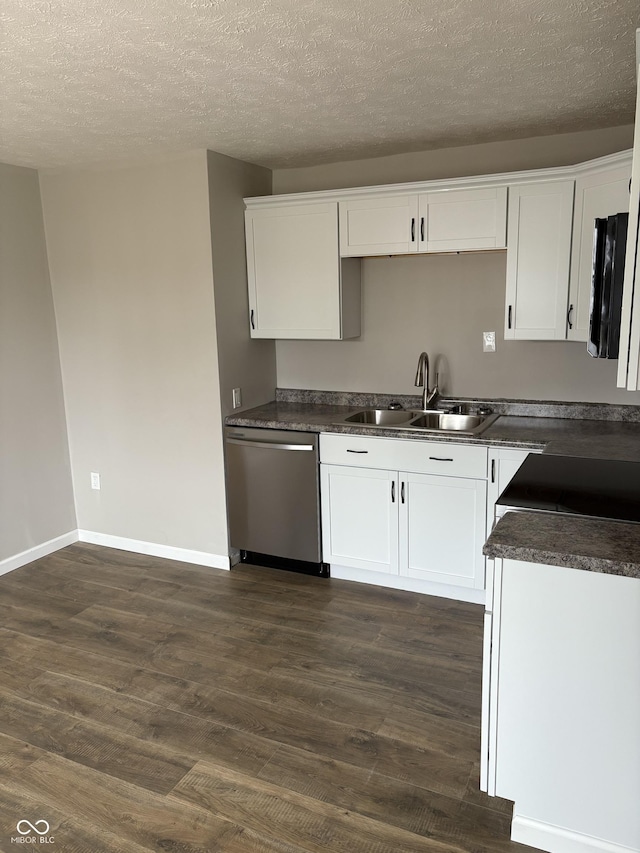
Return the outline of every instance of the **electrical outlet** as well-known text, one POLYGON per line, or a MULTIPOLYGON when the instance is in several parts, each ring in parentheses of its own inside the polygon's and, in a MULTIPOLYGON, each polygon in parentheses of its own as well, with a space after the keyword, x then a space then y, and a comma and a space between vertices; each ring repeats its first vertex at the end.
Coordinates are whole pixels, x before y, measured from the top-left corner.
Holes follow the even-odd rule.
POLYGON ((483 332, 483 352, 496 352, 496 344, 495 331, 489 331, 487 332, 483 332))
POLYGON ((242 399, 241 388, 233 388, 233 408, 235 409, 241 407, 242 403, 242 399))
POLYGON ((95 490, 101 490, 100 474, 95 472, 91 472, 90 476, 91 482, 91 488, 95 490))

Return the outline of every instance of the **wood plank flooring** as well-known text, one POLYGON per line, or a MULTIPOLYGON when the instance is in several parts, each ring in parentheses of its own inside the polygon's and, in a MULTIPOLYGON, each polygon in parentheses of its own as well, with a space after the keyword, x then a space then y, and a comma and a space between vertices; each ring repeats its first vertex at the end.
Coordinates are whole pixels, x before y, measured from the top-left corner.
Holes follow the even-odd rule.
POLYGON ((482 610, 474 605, 248 566, 225 572, 79 543, 0 578, 0 851, 16 850, 16 822, 47 820, 55 843, 47 848, 70 853, 141 853, 148 850, 187 853, 424 853, 503 853, 532 850, 509 841, 511 804, 478 791, 482 610))

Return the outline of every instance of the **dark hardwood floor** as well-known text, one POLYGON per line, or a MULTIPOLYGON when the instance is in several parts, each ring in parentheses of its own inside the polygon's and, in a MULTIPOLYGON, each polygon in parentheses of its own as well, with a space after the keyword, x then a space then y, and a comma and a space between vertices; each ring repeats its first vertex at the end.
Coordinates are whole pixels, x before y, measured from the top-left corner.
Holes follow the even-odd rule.
POLYGON ((16 851, 17 821, 48 821, 54 842, 46 848, 66 853, 158 851, 246 853, 410 853, 496 853, 532 850, 509 841, 511 804, 478 791, 482 636, 482 610, 478 606, 244 565, 228 573, 79 543, 0 578, 0 849, 16 851))

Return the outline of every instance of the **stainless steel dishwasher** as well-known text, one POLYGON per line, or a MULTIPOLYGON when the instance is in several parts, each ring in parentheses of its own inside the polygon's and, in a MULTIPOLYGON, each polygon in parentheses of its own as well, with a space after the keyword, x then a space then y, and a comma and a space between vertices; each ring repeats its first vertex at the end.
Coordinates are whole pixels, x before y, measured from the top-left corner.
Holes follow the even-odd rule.
POLYGON ((317 564, 317 574, 328 574, 321 561, 318 435, 314 433, 254 428, 225 427, 227 496, 231 545, 246 558, 246 552, 289 560, 317 564))

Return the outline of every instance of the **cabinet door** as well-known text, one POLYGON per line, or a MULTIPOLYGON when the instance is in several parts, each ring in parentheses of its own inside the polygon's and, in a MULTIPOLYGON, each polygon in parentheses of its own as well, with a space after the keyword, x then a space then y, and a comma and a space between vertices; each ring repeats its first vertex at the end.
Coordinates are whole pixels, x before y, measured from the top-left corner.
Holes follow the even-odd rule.
POLYGON ((337 339, 341 337, 340 309, 340 262, 338 246, 337 202, 302 205, 280 205, 246 210, 246 238, 251 336, 257 338, 290 338, 337 339))
POLYGON ((495 187, 453 191, 440 191, 422 194, 420 198, 420 232, 419 251, 453 251, 474 250, 488 248, 504 248, 506 244, 506 227, 507 191, 506 187, 495 187))
POLYGON ((484 559, 482 549, 485 539, 486 481, 444 476, 414 474, 401 472, 400 480, 400 575, 478 589, 484 588, 484 559))
POLYGON ((323 543, 323 561, 338 565, 392 574, 398 574, 398 493, 397 472, 343 466, 321 465, 321 488, 323 543))
POLYGON ((629 184, 631 176, 631 164, 581 175, 577 178, 574 211, 569 302, 567 317, 567 339, 586 342, 588 338, 594 231, 594 219, 629 211, 629 184))
POLYGON ((572 221, 574 181, 563 181, 514 186, 509 188, 509 206, 507 240, 507 272, 505 338, 526 340, 565 339, 572 221))
POLYGON ((418 195, 390 195, 343 202, 339 203, 340 223, 340 253, 342 257, 398 254, 417 252, 418 243, 418 195))
POLYGON ((523 450, 497 449, 499 450, 489 449, 489 467, 487 513, 487 526, 486 531, 488 536, 493 527, 496 501, 518 470, 531 451, 523 450))

